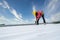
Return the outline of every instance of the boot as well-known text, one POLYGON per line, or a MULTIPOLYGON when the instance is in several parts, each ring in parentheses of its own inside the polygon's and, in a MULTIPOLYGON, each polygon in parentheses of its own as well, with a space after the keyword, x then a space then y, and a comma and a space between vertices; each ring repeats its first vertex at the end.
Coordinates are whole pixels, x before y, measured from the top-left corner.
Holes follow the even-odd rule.
POLYGON ((34 24, 39 25, 38 21, 38 20, 34 22, 36 23, 34 24))

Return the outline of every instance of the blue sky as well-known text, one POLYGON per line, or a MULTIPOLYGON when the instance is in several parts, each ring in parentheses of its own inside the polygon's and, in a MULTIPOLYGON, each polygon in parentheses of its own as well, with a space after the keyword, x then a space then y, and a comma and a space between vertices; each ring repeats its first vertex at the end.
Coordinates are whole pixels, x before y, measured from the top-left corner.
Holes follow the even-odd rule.
POLYGON ((24 18, 28 19, 26 18, 32 18, 33 17, 32 12, 32 6, 35 5, 36 7, 36 9, 41 10, 39 9, 43 10, 45 0, 6 0, 9 4, 10 6, 17 10, 17 11, 22 13, 23 17, 24 18))
MULTIPOLYGON (((39 10, 43 10, 44 14, 45 14, 45 18, 48 20, 49 19, 53 19, 53 16, 57 15, 58 16, 57 14, 60 14, 60 0, 0 0, 0 14, 0 18, 2 18, 1 16, 3 16, 3 18, 10 19, 8 20, 12 19, 10 20, 14 19, 13 20, 17 18, 19 21, 20 19, 24 21, 25 20, 33 20, 34 18, 33 13, 32 15, 33 4, 35 6, 37 11, 39 10)), ((59 19, 60 20, 59 18, 60 18, 60 17, 57 19, 59 19)), ((0 21, 1 21, 1 20, 0 19, 0 21)))

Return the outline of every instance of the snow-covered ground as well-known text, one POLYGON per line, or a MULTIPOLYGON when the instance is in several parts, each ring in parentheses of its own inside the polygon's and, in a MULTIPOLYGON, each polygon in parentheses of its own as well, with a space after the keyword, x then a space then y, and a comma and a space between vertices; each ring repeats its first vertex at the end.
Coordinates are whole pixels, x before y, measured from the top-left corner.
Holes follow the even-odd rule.
POLYGON ((22 26, 14 26, 4 27, 0 27, 0 40, 60 40, 60 24, 45 24, 47 25, 43 24, 41 25, 34 25, 22 26))

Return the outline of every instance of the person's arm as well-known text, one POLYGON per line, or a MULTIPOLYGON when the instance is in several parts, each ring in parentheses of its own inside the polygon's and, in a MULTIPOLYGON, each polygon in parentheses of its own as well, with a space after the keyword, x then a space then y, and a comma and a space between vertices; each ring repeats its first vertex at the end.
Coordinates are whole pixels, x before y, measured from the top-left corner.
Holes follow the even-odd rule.
POLYGON ((33 11, 32 13, 36 18, 36 11, 33 11))

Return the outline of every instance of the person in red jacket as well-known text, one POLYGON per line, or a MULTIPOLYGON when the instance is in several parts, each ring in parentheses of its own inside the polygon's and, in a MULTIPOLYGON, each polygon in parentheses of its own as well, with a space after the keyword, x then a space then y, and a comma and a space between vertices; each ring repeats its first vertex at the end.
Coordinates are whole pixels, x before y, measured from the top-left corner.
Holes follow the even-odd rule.
POLYGON ((35 24, 39 25, 37 24, 39 24, 39 20, 42 16, 43 19, 43 22, 46 23, 44 16, 44 15, 43 11, 37 11, 36 14, 36 19, 35 24))

